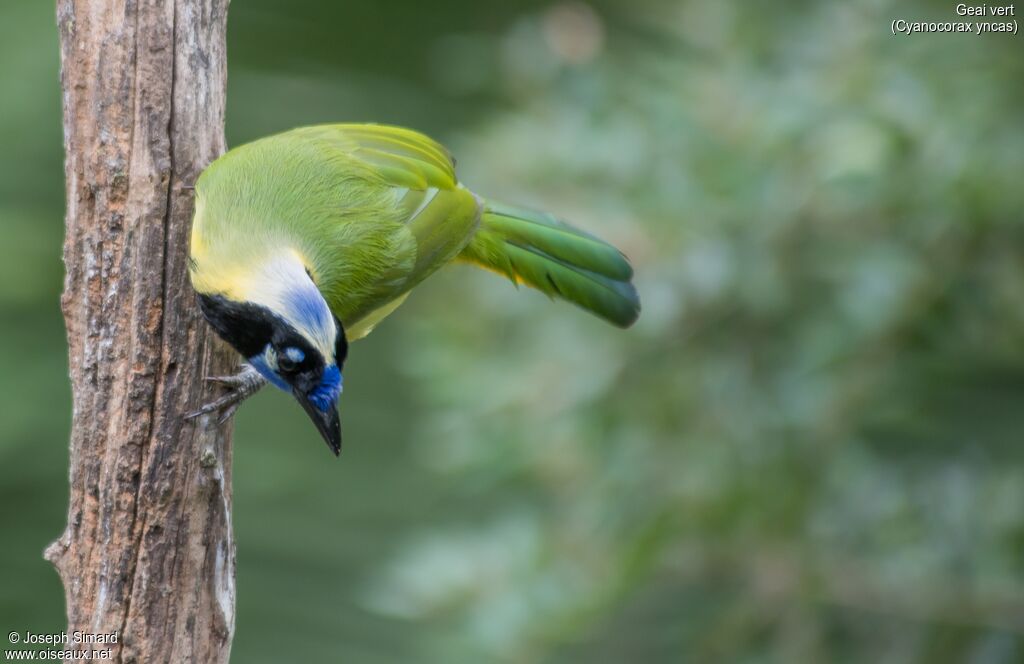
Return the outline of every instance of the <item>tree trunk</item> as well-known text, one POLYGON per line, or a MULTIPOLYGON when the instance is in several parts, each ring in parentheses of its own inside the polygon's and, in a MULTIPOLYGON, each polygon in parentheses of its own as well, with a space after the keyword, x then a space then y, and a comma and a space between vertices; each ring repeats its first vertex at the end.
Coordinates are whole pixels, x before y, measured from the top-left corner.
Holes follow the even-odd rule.
POLYGON ((57 11, 61 48, 67 210, 64 252, 66 278, 62 304, 68 335, 73 402, 70 454, 70 501, 67 528, 44 554, 57 567, 65 589, 69 631, 118 635, 113 650, 115 662, 222 662, 228 659, 234 626, 235 554, 231 525, 230 433, 206 417, 193 424, 182 417, 205 399, 203 375, 230 372, 233 355, 215 339, 198 314, 186 269, 193 194, 190 187, 202 169, 222 152, 226 73, 225 37, 227 0, 59 0, 57 11))

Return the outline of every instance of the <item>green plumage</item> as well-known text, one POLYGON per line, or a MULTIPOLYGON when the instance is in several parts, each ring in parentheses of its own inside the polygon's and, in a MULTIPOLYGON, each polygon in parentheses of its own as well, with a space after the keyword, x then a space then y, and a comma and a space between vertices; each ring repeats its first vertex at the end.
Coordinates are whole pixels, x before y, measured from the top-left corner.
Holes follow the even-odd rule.
POLYGON ((484 208, 480 226, 473 239, 460 255, 461 259, 473 262, 505 275, 516 283, 524 283, 551 296, 567 300, 620 327, 627 327, 635 321, 639 313, 639 299, 631 283, 632 269, 625 257, 614 247, 549 215, 487 202, 484 208))
POLYGON ((639 301, 631 282, 632 270, 622 254, 609 245, 552 217, 483 201, 457 182, 452 158, 442 146, 422 134, 395 127, 372 125, 326 125, 298 129, 249 143, 226 153, 206 170, 197 183, 197 207, 192 240, 192 278, 197 291, 241 298, 252 284, 257 267, 285 248, 296 251, 333 313, 341 320, 352 339, 363 335, 399 304, 410 289, 443 265, 457 259, 476 263, 555 297, 563 298, 619 326, 629 326, 639 314, 639 301))

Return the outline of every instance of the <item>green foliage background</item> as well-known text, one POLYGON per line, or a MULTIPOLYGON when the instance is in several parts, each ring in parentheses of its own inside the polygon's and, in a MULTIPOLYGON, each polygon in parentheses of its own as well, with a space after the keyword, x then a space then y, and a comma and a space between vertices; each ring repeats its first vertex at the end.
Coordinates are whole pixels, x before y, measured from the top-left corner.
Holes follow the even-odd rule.
MULTIPOLYGON (((433 133, 455 151, 465 183, 496 198, 547 209, 617 243, 634 261, 645 312, 627 333, 465 266, 446 270, 424 284, 403 308, 351 352, 342 407, 347 446, 339 462, 331 457, 286 395, 262 393, 238 415, 234 474, 238 555, 237 661, 454 662, 1014 662, 1024 660, 1024 123, 1024 63, 1019 36, 891 35, 890 20, 955 19, 952 2, 767 2, 660 0, 547 3, 234 0, 229 16, 229 144, 310 122, 361 120, 404 124, 433 133)), ((64 526, 70 402, 59 297, 63 194, 57 47, 51 2, 9 2, 0 7, 0 300, 0 533, 0 627, 51 633, 64 626, 60 582, 39 554, 64 526)))

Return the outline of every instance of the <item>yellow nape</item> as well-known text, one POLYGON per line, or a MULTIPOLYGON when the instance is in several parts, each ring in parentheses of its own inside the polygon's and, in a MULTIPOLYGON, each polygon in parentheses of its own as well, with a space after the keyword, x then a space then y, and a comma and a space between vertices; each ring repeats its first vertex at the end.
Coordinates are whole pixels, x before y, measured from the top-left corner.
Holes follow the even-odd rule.
POLYGON ((245 301, 245 294, 248 290, 248 273, 240 269, 226 269, 222 267, 214 267, 209 260, 199 259, 193 254, 190 269, 190 276, 193 287, 198 293, 207 294, 218 294, 235 301, 245 301))

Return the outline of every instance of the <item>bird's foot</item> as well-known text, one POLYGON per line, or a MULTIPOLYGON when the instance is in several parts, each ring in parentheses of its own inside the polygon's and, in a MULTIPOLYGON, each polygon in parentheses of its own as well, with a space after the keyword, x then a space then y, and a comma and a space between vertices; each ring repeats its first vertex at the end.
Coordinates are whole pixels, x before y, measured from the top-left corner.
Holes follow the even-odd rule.
POLYGON ((206 377, 206 381, 218 383, 224 385, 230 389, 228 393, 204 405, 200 408, 185 415, 185 419, 193 419, 203 415, 219 411, 218 425, 222 424, 232 417, 240 404, 246 399, 260 390, 267 381, 255 368, 248 364, 244 364, 240 372, 231 376, 214 376, 206 377))

